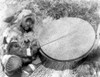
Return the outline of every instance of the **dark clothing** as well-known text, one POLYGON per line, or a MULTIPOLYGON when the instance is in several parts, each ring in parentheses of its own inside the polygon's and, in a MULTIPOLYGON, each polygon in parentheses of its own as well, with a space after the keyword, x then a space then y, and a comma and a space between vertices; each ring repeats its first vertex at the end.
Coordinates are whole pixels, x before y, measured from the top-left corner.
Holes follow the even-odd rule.
POLYGON ((15 73, 8 77, 21 77, 22 73, 22 70, 20 68, 19 70, 15 72, 15 73))

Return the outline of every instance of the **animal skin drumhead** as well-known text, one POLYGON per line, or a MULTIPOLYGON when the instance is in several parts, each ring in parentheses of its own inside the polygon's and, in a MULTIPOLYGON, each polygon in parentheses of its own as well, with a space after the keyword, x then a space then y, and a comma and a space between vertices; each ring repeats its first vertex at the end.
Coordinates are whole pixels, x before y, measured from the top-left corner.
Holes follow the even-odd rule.
POLYGON ((84 55, 90 50, 94 43, 95 37, 95 33, 93 27, 86 21, 79 18, 75 18, 69 17, 70 18, 64 17, 66 18, 62 18, 58 20, 54 20, 50 22, 46 23, 44 23, 43 28, 40 35, 39 34, 39 39, 40 45, 43 51, 41 52, 46 56, 48 56, 54 59, 59 60, 70 60, 78 58, 84 55))

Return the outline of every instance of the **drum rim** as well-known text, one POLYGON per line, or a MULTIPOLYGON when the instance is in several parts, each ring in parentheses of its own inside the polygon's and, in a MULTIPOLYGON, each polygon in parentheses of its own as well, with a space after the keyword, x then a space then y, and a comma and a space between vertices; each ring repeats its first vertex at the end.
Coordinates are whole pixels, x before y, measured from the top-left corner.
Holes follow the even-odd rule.
MULTIPOLYGON (((43 56, 52 60, 62 62, 67 62, 76 61, 80 60, 88 55, 93 49, 96 43, 96 41, 99 39, 97 39, 95 30, 93 29, 95 33, 95 38, 93 44, 89 50, 84 54, 74 59, 66 60, 61 60, 55 59, 51 57, 44 52, 43 51, 41 47, 41 50, 39 51, 42 55, 43 56)), ((91 27, 92 27, 92 26, 91 25, 91 27)))
MULTIPOLYGON (((42 48, 40 47, 41 50, 39 51, 42 55, 43 56, 52 60, 63 62, 67 61, 67 62, 80 60, 81 59, 87 56, 93 49, 95 45, 97 40, 98 40, 97 37, 97 33, 91 24, 90 24, 93 29, 95 36, 94 35, 94 40, 91 47, 90 46, 90 50, 89 48, 86 53, 82 54, 82 55, 75 58, 74 58, 67 60, 60 60, 56 58, 54 58, 51 56, 50 56, 44 52, 42 48)), ((71 18, 73 18, 72 16, 71 18)), ((77 17, 76 16, 76 18, 77 18, 77 17)), ((89 22, 88 21, 88 23, 89 23, 89 22)))

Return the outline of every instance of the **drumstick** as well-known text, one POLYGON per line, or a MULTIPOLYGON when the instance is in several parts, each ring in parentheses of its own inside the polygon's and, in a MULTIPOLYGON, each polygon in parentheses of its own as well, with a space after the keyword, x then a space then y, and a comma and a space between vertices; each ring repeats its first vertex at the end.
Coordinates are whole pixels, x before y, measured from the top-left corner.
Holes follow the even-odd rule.
POLYGON ((66 37, 76 32, 74 31, 72 32, 71 32, 68 34, 64 35, 61 37, 51 41, 45 44, 40 46, 41 47, 45 46, 54 42, 66 37))

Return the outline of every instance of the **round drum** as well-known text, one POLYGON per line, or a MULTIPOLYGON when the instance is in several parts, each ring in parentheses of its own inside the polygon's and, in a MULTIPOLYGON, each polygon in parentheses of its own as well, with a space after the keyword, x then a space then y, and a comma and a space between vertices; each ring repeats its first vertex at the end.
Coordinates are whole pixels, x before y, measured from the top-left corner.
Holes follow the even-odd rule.
POLYGON ((66 18, 62 18, 58 20, 53 20, 50 22, 45 23, 43 24, 43 28, 39 36, 39 42, 41 47, 43 51, 42 52, 44 55, 56 60, 61 60, 59 61, 66 60, 72 60, 80 57, 84 55, 89 52, 89 51, 92 47, 94 43, 95 39, 95 32, 92 26, 86 21, 79 18, 65 17, 66 18))

